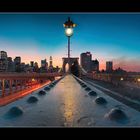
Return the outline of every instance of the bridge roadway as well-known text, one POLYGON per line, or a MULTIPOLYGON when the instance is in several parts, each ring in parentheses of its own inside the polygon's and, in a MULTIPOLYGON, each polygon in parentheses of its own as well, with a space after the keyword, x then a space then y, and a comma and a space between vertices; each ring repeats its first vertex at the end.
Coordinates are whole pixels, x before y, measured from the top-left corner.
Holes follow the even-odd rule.
POLYGON ((101 91, 94 87, 86 83, 85 84, 98 94, 97 95, 97 96, 101 96, 105 98, 107 102, 106 104, 98 104, 94 101, 96 97, 92 96, 94 97, 89 96, 88 91, 85 90, 77 81, 72 75, 67 75, 62 79, 49 91, 44 95, 41 96, 37 93, 42 89, 43 91, 44 87, 35 91, 31 94, 26 96, 23 98, 16 101, 5 106, 0 107, 0 125, 1 127, 12 126, 38 126, 36 127, 43 126, 54 127, 69 126, 73 126, 77 127, 82 126, 140 126, 140 112, 137 111, 121 103, 105 94, 101 91), (116 120, 112 120, 107 117, 107 113, 113 108, 116 108, 114 107, 119 107, 126 114, 127 118, 126 120, 120 121, 116 120), (23 112, 24 113, 20 116, 12 118, 7 118, 5 114, 14 106, 17 106, 22 108, 23 112), (34 96, 38 98, 38 102, 36 103, 27 103, 27 99, 31 96, 34 96))

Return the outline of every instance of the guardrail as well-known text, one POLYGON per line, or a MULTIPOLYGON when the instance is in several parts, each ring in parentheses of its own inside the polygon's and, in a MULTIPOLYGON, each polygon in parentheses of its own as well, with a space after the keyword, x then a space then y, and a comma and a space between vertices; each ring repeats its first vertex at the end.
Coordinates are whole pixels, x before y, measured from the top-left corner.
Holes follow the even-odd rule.
POLYGON ((121 83, 129 83, 127 82, 140 86, 140 75, 136 74, 137 75, 131 74, 126 74, 128 73, 124 74, 115 74, 111 73, 113 74, 101 73, 90 73, 86 74, 86 78, 87 77, 91 79, 99 80, 111 83, 117 85, 121 83))
POLYGON ((0 79, 8 79, 11 78, 9 79, 15 78, 13 79, 17 78, 15 79, 20 78, 43 78, 52 77, 61 76, 64 74, 60 73, 0 73, 0 79))

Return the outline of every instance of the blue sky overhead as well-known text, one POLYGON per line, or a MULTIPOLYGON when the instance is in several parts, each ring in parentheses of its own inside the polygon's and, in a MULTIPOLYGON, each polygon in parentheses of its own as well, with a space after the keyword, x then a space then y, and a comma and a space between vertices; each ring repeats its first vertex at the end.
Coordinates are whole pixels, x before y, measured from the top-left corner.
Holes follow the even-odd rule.
POLYGON ((67 39, 64 33, 63 23, 66 21, 68 16, 78 25, 74 30, 74 34, 71 39, 71 56, 78 56, 79 58, 81 52, 90 51, 93 55, 93 59, 97 58, 100 63, 100 69, 105 68, 105 62, 109 60, 113 61, 115 68, 120 66, 125 69, 135 71, 140 71, 140 62, 139 64, 140 56, 140 14, 124 14, 120 13, 116 14, 97 13, 91 14, 82 13, 78 14, 71 13, 61 14, 62 13, 54 14, 45 13, 41 14, 37 13, 20 14, 11 14, 0 14, 0 50, 4 50, 7 51, 8 55, 13 57, 18 56, 22 56, 22 61, 28 63, 32 60, 36 61, 40 64, 40 60, 45 58, 49 59, 49 55, 53 55, 54 65, 62 66, 62 57, 66 57, 67 53, 67 39))

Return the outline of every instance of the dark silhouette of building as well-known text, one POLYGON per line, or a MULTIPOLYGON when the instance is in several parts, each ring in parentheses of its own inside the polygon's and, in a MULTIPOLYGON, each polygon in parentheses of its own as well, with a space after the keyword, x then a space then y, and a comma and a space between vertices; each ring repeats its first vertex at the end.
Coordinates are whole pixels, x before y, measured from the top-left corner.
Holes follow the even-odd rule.
POLYGON ((90 52, 85 52, 87 53, 81 53, 80 58, 80 63, 82 67, 85 71, 90 72, 91 71, 91 67, 92 55, 90 52))
POLYGON ((39 70, 38 63, 36 61, 34 64, 34 72, 39 72, 39 70))
POLYGON ((113 70, 113 62, 111 61, 107 61, 106 64, 106 72, 112 72, 113 70))
POLYGON ((17 72, 21 72, 21 58, 22 57, 18 56, 17 57, 16 56, 14 60, 15 68, 16 73, 17 72))
POLYGON ((0 59, 7 59, 7 52, 4 51, 0 51, 0 59))
POLYGON ((20 64, 20 66, 21 72, 25 72, 25 63, 24 62, 20 64))
POLYGON ((8 57, 7 59, 8 63, 8 72, 14 72, 15 71, 14 62, 12 61, 12 57, 8 57))
POLYGON ((53 63, 52 56, 50 56, 50 62, 49 67, 53 67, 53 63))
POLYGON ((30 61, 30 66, 33 67, 34 67, 34 61, 30 61))
POLYGON ((52 56, 50 56, 49 65, 49 72, 53 72, 53 63, 52 56))
POLYGON ((92 54, 89 52, 85 52, 87 53, 81 53, 80 58, 81 63, 81 67, 87 72, 94 72, 92 71, 97 72, 99 71, 99 61, 97 59, 93 60, 92 59, 92 54))
POLYGON ((98 72, 99 70, 99 62, 96 58, 95 60, 92 60, 91 63, 91 71, 98 72))
POLYGON ((48 71, 48 64, 46 59, 42 60, 41 61, 41 65, 40 72, 43 72, 44 73, 48 71))
POLYGON ((60 70, 61 69, 57 66, 53 68, 53 72, 59 72, 60 70))
POLYGON ((124 74, 128 72, 126 71, 119 67, 120 68, 115 69, 114 72, 115 73, 120 74, 124 74))
POLYGON ((3 51, 0 51, 0 71, 3 72, 7 71, 8 69, 8 63, 7 56, 7 52, 3 51))

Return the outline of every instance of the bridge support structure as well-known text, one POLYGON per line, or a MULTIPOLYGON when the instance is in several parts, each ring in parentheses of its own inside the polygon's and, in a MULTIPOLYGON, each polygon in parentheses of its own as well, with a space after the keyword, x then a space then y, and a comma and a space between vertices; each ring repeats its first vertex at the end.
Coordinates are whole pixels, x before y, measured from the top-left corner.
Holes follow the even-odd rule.
POLYGON ((66 68, 65 68, 67 63, 68 65, 69 63, 69 71, 71 74, 71 69, 72 65, 76 62, 79 66, 79 58, 77 57, 73 57, 67 58, 63 57, 62 60, 63 61, 62 70, 65 74, 66 72, 66 68))
POLYGON ((21 91, 27 89, 34 88, 32 87, 36 86, 40 84, 43 84, 48 81, 52 81, 56 79, 54 78, 58 76, 62 76, 62 74, 60 73, 49 73, 45 74, 43 73, 39 74, 39 73, 34 74, 30 73, 31 74, 21 73, 2 73, 4 74, 0 74, 0 88, 1 92, 0 97, 2 97, 21 91))

